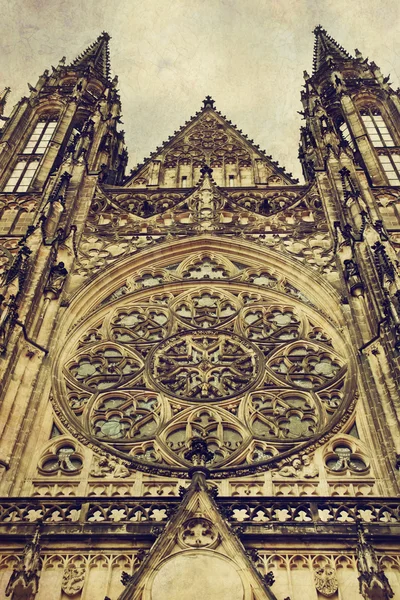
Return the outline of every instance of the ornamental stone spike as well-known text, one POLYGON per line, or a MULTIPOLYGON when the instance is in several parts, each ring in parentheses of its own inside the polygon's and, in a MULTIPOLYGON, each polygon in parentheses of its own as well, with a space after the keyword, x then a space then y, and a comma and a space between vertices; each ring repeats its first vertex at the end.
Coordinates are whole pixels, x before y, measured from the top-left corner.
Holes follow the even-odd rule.
POLYGON ((360 574, 358 578, 359 582, 359 587, 360 593, 365 600, 388 600, 394 597, 394 593, 384 572, 380 567, 376 553, 371 544, 367 541, 363 524, 358 521, 357 526, 358 541, 356 550, 357 552, 357 568, 360 574))
POLYGON ((214 103, 215 105, 215 102, 209 94, 203 101, 203 109, 210 108, 214 109, 215 108, 214 103))
POLYGON ((214 457, 214 453, 208 449, 207 442, 203 439, 198 437, 194 437, 190 442, 191 448, 184 454, 184 458, 189 461, 193 462, 193 467, 190 471, 194 472, 198 470, 204 471, 207 463, 211 462, 214 457))
POLYGON ((41 566, 40 559, 40 553, 41 549, 40 542, 40 525, 38 525, 33 536, 32 540, 27 543, 24 549, 23 554, 19 562, 14 569, 11 576, 5 591, 6 596, 11 596, 12 600, 21 598, 34 599, 38 591, 41 566))
POLYGON ((8 96, 11 91, 11 89, 10 87, 6 87, 0 94, 0 116, 2 116, 3 115, 8 96))

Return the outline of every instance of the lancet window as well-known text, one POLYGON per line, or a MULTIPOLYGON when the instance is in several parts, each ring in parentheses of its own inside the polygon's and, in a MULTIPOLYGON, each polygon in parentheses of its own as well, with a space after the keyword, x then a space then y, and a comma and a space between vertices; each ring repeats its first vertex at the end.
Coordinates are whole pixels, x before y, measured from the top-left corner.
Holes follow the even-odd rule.
POLYGON ((374 147, 390 147, 395 146, 393 139, 379 110, 367 108, 360 111, 363 122, 371 142, 374 147))
POLYGON ((4 188, 4 192, 24 192, 28 191, 29 187, 32 182, 37 171, 43 156, 47 148, 54 133, 57 123, 55 119, 47 120, 37 122, 34 130, 26 144, 19 155, 18 160, 4 188))
POLYGON ((389 185, 393 185, 397 186, 400 185, 400 155, 388 153, 389 154, 380 154, 378 157, 389 183, 389 185))
POLYGON ((337 123, 337 127, 339 128, 340 134, 343 140, 347 142, 352 149, 355 150, 355 145, 348 127, 346 122, 345 122, 341 117, 337 123))

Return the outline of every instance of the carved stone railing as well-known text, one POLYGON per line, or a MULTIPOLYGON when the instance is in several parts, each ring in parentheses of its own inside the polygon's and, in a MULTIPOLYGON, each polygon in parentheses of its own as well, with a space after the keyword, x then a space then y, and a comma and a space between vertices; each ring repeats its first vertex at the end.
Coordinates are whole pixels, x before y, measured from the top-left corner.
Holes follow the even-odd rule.
POLYGON ((144 498, 114 499, 86 499, 78 498, 63 500, 33 498, 29 499, 23 498, 17 498, 0 502, 0 525, 7 523, 17 524, 22 523, 35 523, 52 524, 71 523, 80 524, 117 523, 121 522, 138 523, 146 522, 150 523, 167 521, 171 513, 179 503, 179 498, 155 499, 144 498))
MULTIPOLYGON (((350 527, 358 521, 374 525, 392 526, 400 525, 400 503, 394 498, 316 498, 292 500, 285 497, 256 497, 243 500, 236 498, 218 497, 217 502, 221 511, 232 525, 257 526, 278 525, 325 526, 338 525, 350 527)), ((26 498, 0 499, 0 531, 7 531, 12 526, 40 523, 53 526, 62 525, 92 527, 103 525, 120 525, 124 524, 149 526, 166 523, 179 506, 181 499, 176 497, 154 498, 150 497, 138 498, 95 498, 53 499, 37 498, 26 498)))
POLYGON ((224 513, 230 522, 251 524, 276 523, 298 523, 329 524, 333 523, 344 524, 354 524, 358 521, 370 523, 400 524, 400 505, 395 499, 383 498, 357 498, 351 499, 338 497, 291 500, 283 498, 263 498, 229 501, 225 498, 220 500, 220 505, 224 513))

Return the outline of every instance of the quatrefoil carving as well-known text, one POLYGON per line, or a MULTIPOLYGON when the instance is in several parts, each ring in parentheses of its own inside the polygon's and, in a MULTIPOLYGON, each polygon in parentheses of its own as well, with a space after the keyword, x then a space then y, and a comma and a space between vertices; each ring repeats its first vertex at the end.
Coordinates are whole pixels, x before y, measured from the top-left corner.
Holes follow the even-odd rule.
POLYGON ((183 525, 181 530, 178 535, 178 540, 183 547, 194 548, 213 548, 219 543, 219 536, 213 523, 209 520, 203 517, 198 516, 187 520, 183 525))

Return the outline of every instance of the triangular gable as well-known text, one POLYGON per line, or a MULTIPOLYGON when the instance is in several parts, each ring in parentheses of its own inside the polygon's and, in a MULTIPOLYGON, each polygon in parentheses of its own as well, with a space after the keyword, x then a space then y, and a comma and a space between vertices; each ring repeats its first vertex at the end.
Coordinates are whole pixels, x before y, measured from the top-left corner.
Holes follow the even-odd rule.
MULTIPOLYGON (((169 170, 178 169, 183 173, 186 166, 191 165, 196 174, 193 178, 192 188, 198 182, 200 170, 204 164, 208 164, 214 171, 215 175, 223 165, 235 164, 238 170, 243 172, 248 168, 252 168, 259 183, 269 183, 273 185, 292 185, 298 182, 262 150, 229 120, 215 109, 213 100, 207 97, 201 110, 171 138, 148 157, 142 165, 138 165, 123 187, 143 187, 147 185, 159 185, 163 187, 175 187, 158 176, 161 170, 166 176, 169 170)), ((217 182, 222 187, 229 187, 229 181, 217 182)), ((255 181, 249 178, 248 185, 254 185, 255 181)), ((245 180, 241 185, 247 185, 245 180)))
POLYGON ((181 598, 188 600, 197 600, 201 598, 205 600, 276 600, 276 597, 247 554, 243 545, 222 516, 213 497, 213 489, 206 481, 207 470, 199 464, 191 469, 192 481, 178 509, 152 547, 151 551, 138 570, 130 579, 118 600, 177 600, 181 598))
POLYGON ((181 597, 187 600, 196 600, 202 598, 209 600, 276 600, 275 596, 253 564, 240 541, 226 523, 212 497, 210 488, 207 484, 204 473, 198 471, 193 474, 192 482, 179 508, 153 546, 151 551, 120 596, 118 600, 176 600, 181 597))

